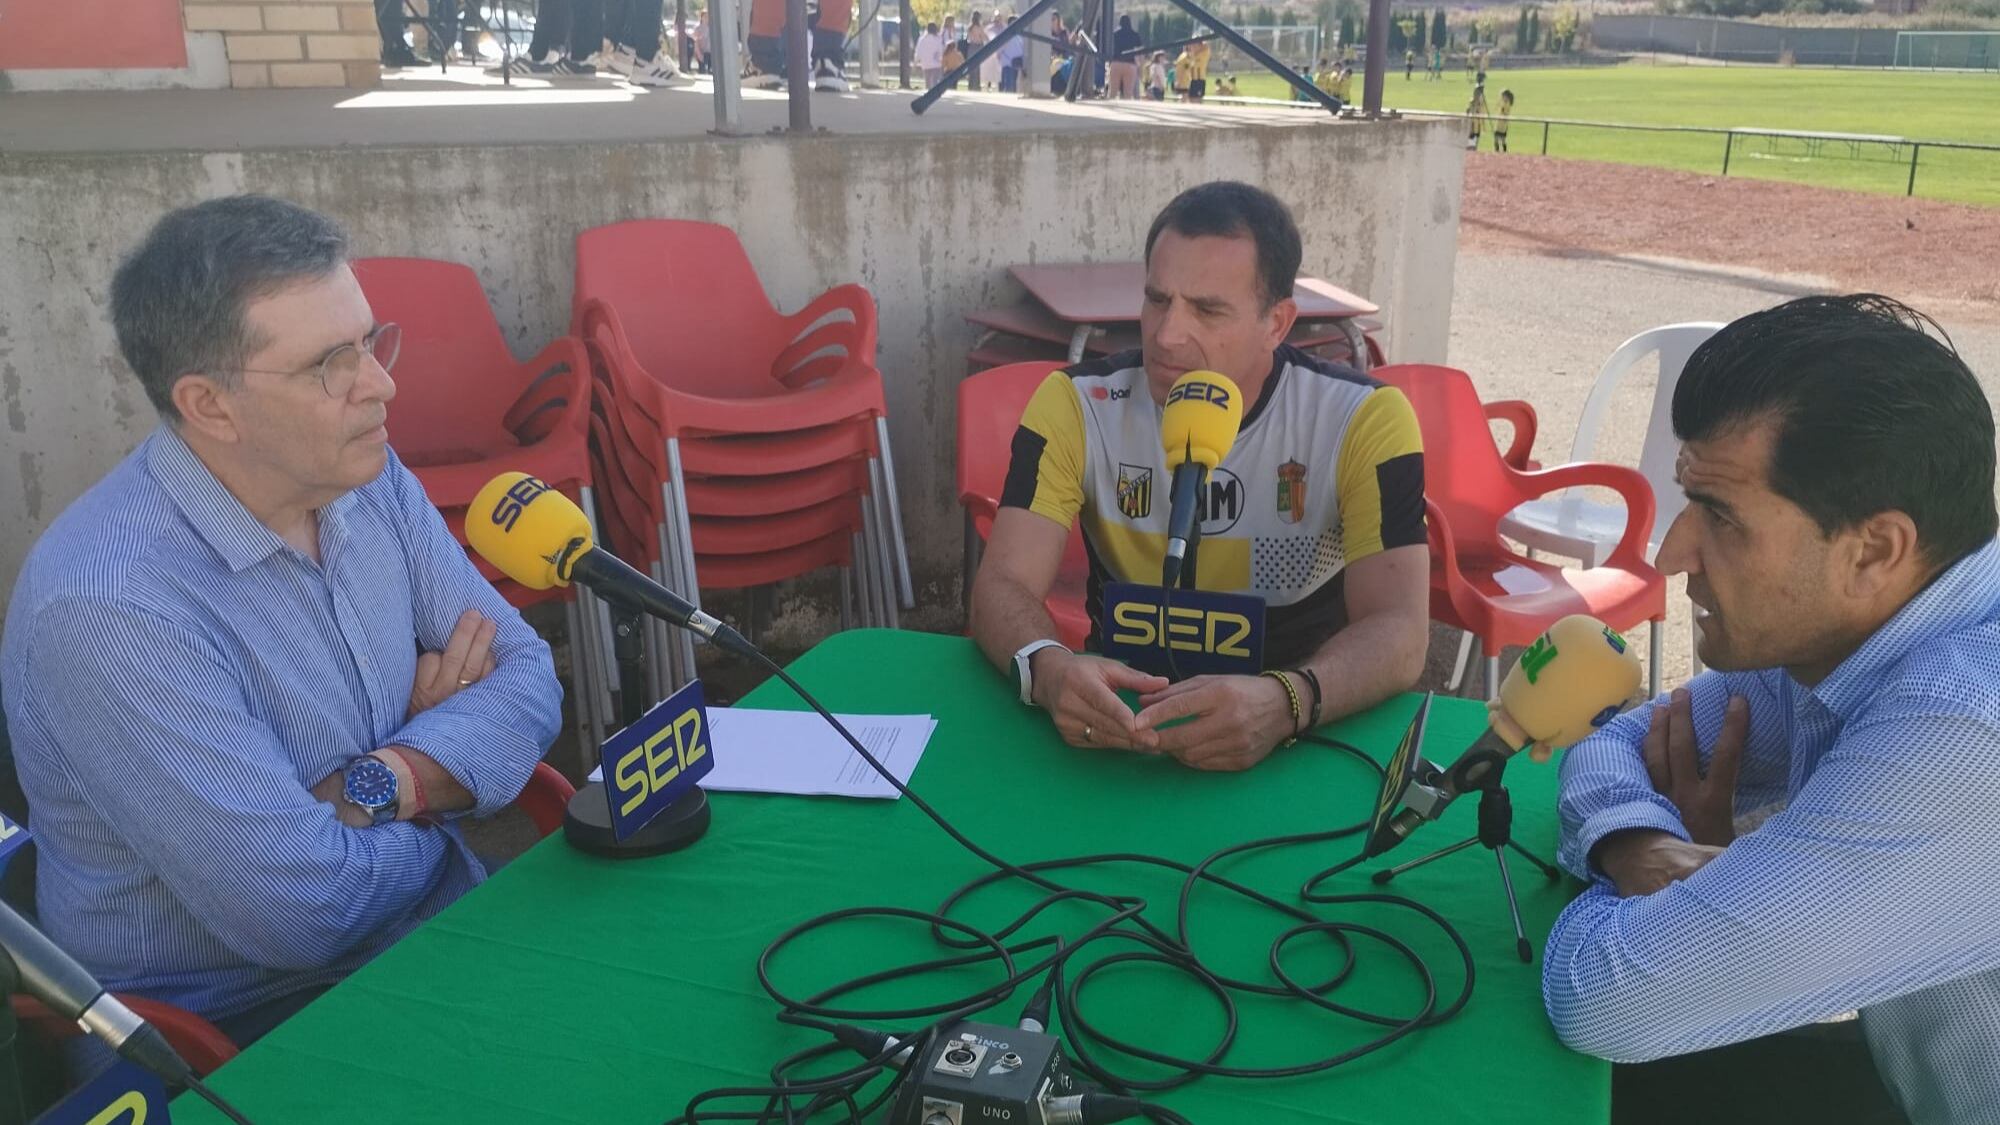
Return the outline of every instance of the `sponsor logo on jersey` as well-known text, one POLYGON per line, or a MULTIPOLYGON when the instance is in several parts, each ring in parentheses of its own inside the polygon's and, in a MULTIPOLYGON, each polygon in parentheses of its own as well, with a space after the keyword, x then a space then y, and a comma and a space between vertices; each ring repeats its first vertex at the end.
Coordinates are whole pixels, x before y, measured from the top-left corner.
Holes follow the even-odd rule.
POLYGON ((1243 484, 1234 472, 1217 467, 1197 495, 1197 512, 1202 534, 1208 536, 1226 533, 1236 525, 1244 510, 1243 484))
POLYGON ((1092 398, 1101 401, 1118 401, 1128 398, 1131 393, 1130 388, 1106 387, 1100 385, 1091 388, 1089 392, 1092 398))
POLYGON ((1307 466, 1295 460, 1288 460, 1277 468, 1276 511, 1285 523, 1299 523, 1305 515, 1307 477, 1307 466))
POLYGON ((1153 477, 1153 468, 1120 463, 1116 487, 1117 503, 1120 511, 1129 519, 1138 520, 1146 518, 1150 514, 1153 477))

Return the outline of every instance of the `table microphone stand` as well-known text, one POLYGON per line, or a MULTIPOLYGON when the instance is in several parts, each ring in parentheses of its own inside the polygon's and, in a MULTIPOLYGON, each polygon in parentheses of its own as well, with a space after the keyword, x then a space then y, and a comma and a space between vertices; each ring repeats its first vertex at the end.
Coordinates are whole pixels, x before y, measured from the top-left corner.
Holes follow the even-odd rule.
MULTIPOLYGON (((1517 942, 1517 954, 1522 962, 1531 963, 1534 957, 1533 948, 1525 933, 1505 851, 1512 849, 1537 867, 1551 883, 1561 878, 1560 870, 1517 843, 1511 838, 1512 810, 1510 794, 1501 782, 1507 756, 1491 751, 1478 751, 1491 763, 1491 768, 1480 772, 1477 834, 1418 859, 1377 872, 1371 877, 1374 884, 1385 885, 1396 876, 1476 845, 1487 848, 1495 855, 1517 942)), ((1470 753, 1464 765, 1475 764, 1476 760, 1470 753)))
MULTIPOLYGON (((712 818, 705 791, 697 786, 672 802, 650 821, 622 841, 618 840, 612 825, 608 791, 602 780, 579 787, 566 808, 564 831, 567 842, 581 850, 609 858, 641 858, 677 850, 695 842, 706 832, 712 818)), ((634 724, 646 713, 646 668, 644 615, 616 600, 606 599, 612 615, 614 652, 619 674, 620 731, 634 724)))

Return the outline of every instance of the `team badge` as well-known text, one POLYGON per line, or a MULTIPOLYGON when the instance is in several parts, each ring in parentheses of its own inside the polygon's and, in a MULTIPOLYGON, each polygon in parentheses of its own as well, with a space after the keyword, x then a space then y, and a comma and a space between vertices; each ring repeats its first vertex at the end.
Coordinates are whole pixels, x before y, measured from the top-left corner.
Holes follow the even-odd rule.
POLYGON ((1146 518, 1150 513, 1153 476, 1153 468, 1120 463, 1116 488, 1118 508, 1128 519, 1138 520, 1146 518))
POLYGON ((1277 481, 1276 508, 1281 519, 1287 523, 1299 523, 1305 514, 1307 475, 1307 466, 1297 461, 1288 460, 1277 468, 1277 481))

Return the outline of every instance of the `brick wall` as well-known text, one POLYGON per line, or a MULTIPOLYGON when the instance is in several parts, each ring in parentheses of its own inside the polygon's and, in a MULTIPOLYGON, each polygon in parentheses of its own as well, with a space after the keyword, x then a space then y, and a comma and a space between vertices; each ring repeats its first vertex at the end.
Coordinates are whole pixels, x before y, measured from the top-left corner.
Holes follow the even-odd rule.
POLYGON ((223 34, 232 87, 371 87, 378 84, 380 43, 371 0, 187 0, 183 10, 187 30, 223 34))

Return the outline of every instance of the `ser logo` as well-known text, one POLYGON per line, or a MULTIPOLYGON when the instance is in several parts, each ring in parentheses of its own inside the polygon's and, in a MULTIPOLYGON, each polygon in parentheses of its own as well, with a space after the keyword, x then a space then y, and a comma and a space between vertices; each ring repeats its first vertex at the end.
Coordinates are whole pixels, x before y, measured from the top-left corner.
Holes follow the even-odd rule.
POLYGON ((617 791, 624 799, 619 808, 620 816, 629 816, 654 794, 663 791, 686 770, 702 760, 708 754, 702 710, 697 707, 684 711, 638 746, 629 750, 618 759, 613 774, 617 791))
POLYGON ((621 842, 643 827, 711 770, 714 761, 701 684, 697 679, 603 743, 601 757, 606 793, 615 837, 621 842))
POLYGON ((1115 644, 1205 653, 1248 660, 1252 653, 1245 644, 1253 632, 1249 617, 1239 613, 1201 609, 1189 606, 1164 606, 1134 602, 1123 602, 1113 607, 1114 632, 1111 639, 1115 644))
POLYGON ((1097 634, 1104 639, 1103 654, 1145 671, 1178 676, 1213 674, 1254 674, 1261 669, 1264 655, 1266 603, 1259 597, 1202 590, 1175 590, 1170 598, 1158 587, 1129 583, 1111 583, 1104 586, 1097 634))
POLYGON ((1184 400, 1206 401, 1218 407, 1226 408, 1232 400, 1229 389, 1217 384, 1196 381, 1179 383, 1171 389, 1165 403, 1169 405, 1184 400))
POLYGON ((493 524, 511 532, 525 507, 549 490, 549 486, 537 478, 525 477, 507 490, 497 502, 491 515, 493 524))

